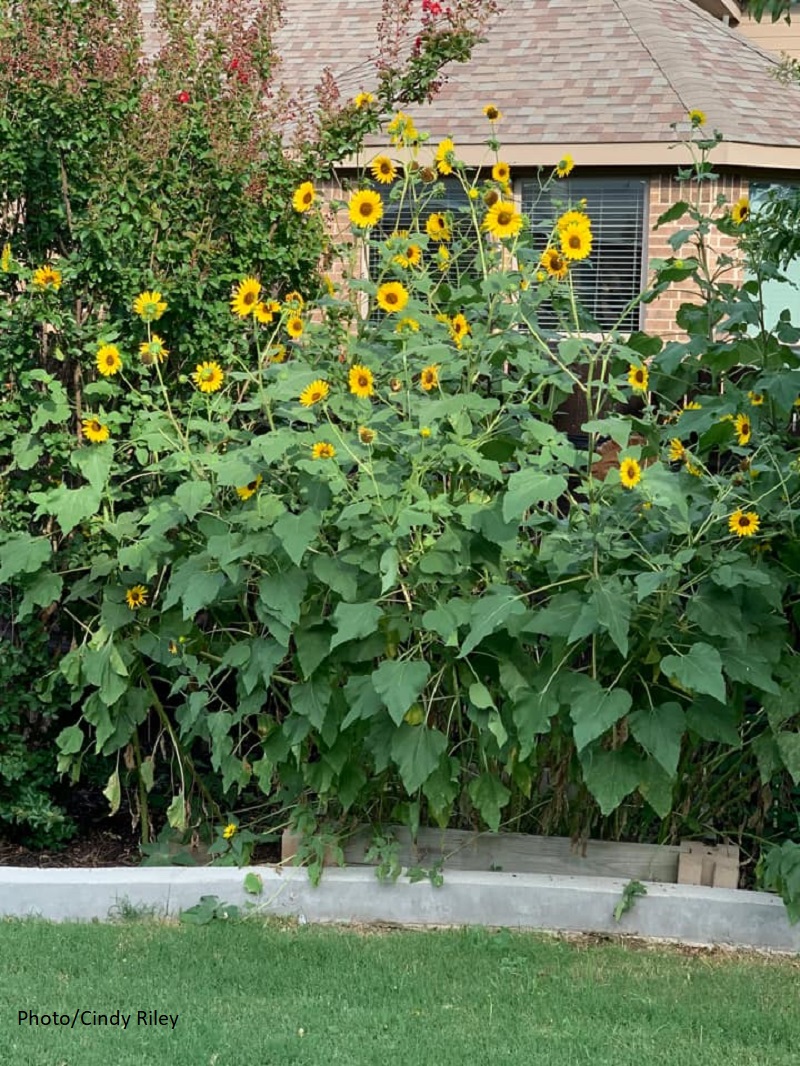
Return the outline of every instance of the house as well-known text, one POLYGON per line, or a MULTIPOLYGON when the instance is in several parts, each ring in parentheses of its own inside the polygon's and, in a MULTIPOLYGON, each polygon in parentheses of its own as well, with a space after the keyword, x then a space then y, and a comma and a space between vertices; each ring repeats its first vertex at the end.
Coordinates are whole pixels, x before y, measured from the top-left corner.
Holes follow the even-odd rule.
MULTIPOLYGON (((741 0, 508 0, 467 63, 448 65, 446 84, 430 104, 410 107, 418 129, 430 132, 432 146, 448 135, 456 142, 458 157, 475 168, 494 161, 486 143, 491 131, 482 107, 493 102, 504 115, 497 128, 502 158, 510 167, 515 198, 534 221, 552 207, 537 200, 539 167, 552 168, 568 153, 576 160, 573 173, 556 184, 561 200, 585 198, 593 222, 594 248, 591 260, 575 275, 584 304, 604 329, 619 321, 624 329, 643 328, 666 337, 677 332, 674 314, 687 295, 670 290, 654 303, 623 316, 626 305, 642 290, 650 260, 675 254, 667 239, 682 223, 654 229, 657 218, 687 191, 676 182, 676 170, 691 160, 686 142, 718 129, 725 137, 711 157, 720 180, 698 187, 705 206, 713 204, 720 193, 732 204, 748 193, 756 203, 769 187, 800 179, 800 85, 780 83, 775 76, 781 57, 767 48, 780 45, 800 56, 800 10, 794 25, 753 22, 741 0), (694 108, 706 115, 704 130, 693 130, 686 116, 694 108)), ((333 74, 344 102, 377 86, 377 36, 380 5, 366 5, 360 0, 283 0, 284 21, 276 40, 282 60, 280 80, 293 91, 297 106, 315 106, 314 88, 326 70, 333 74)), ((774 283, 773 298, 800 309, 800 290, 774 283)), ((352 164, 361 166, 387 145, 387 137, 377 137, 352 164)), ((731 251, 733 240, 715 232, 711 237, 719 251, 731 251)), ((456 205, 461 190, 454 188, 447 194, 456 205)), ((143 0, 145 19, 154 0, 143 0)), ((741 267, 727 277, 742 278, 741 267)))

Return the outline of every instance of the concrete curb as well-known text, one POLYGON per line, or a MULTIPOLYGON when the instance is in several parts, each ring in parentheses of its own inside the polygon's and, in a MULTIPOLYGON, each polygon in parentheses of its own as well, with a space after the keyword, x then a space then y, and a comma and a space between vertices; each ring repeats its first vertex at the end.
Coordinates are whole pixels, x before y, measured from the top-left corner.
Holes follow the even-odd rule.
POLYGON ((515 928, 636 935, 703 945, 721 944, 800 953, 800 925, 790 927, 782 901, 775 895, 759 892, 648 882, 646 896, 638 898, 618 924, 612 917, 626 882, 612 878, 459 871, 446 872, 444 886, 435 889, 428 881, 411 884, 404 878, 393 884, 377 882, 373 868, 326 869, 320 887, 311 886, 305 868, 249 867, 263 879, 262 896, 247 895, 242 887, 246 868, 120 868, 76 869, 0 868, 0 915, 61 920, 108 920, 124 904, 150 908, 161 916, 174 916, 208 894, 233 905, 254 902, 260 914, 303 917, 310 922, 386 922, 403 925, 482 925, 515 928))

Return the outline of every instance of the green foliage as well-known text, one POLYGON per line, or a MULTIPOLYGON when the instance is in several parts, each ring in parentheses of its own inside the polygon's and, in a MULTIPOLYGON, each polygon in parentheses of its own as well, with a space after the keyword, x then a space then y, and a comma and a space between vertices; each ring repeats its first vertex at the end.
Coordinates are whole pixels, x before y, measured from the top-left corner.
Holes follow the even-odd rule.
POLYGON ((632 880, 624 886, 620 901, 616 904, 613 913, 615 921, 619 922, 624 914, 633 909, 637 897, 643 896, 647 894, 647 890, 641 882, 632 880))
POLYGON ((788 839, 780 847, 776 846, 769 848, 759 864, 759 876, 762 887, 769 891, 778 892, 786 906, 787 915, 792 925, 800 921, 800 844, 788 839))

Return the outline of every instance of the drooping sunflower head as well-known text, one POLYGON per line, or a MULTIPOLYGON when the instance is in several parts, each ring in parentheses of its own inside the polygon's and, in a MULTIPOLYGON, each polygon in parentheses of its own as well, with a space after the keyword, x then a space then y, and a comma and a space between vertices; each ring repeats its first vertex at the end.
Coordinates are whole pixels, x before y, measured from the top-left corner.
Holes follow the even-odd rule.
POLYGON ((316 193, 312 181, 305 181, 295 191, 292 198, 292 205, 295 211, 299 213, 307 213, 314 205, 316 193))
POLYGON ((556 230, 560 233, 571 224, 578 224, 590 228, 591 221, 584 211, 576 209, 570 209, 562 214, 558 219, 556 223, 556 230))
POLYGON ((232 313, 242 318, 246 318, 254 313, 255 309, 259 302, 262 289, 261 283, 255 277, 246 277, 239 284, 231 300, 231 307, 232 313))
POLYGON ((620 479, 623 486, 627 489, 632 489, 638 484, 641 479, 641 467, 637 460, 630 458, 623 458, 620 463, 620 479))
POLYGON ((257 475, 257 477, 246 485, 236 488, 236 492, 240 499, 245 501, 252 497, 259 489, 263 481, 262 475, 257 475))
POLYGON ((142 585, 136 585, 126 590, 125 596, 128 607, 132 610, 136 610, 146 605, 148 594, 147 588, 142 585))
POLYGON ((268 304, 260 300, 255 306, 253 312, 253 316, 259 324, 268 325, 274 321, 274 314, 270 309, 268 304))
POLYGON ((398 111, 390 122, 387 127, 387 131, 390 136, 391 143, 396 146, 408 146, 417 143, 419 139, 419 133, 411 116, 402 111, 398 111))
POLYGON ((492 169, 492 179, 497 182, 505 184, 510 180, 510 168, 508 164, 499 160, 494 165, 492 169))
POLYGON ((463 338, 471 333, 471 328, 466 318, 463 313, 458 313, 450 320, 449 325, 451 337, 455 344, 460 349, 462 345, 463 338))
POLYGON ((96 357, 96 365, 100 374, 107 377, 117 374, 122 367, 122 361, 119 350, 115 344, 104 344, 99 347, 96 357))
POLYGON ((440 242, 446 242, 451 240, 451 228, 446 215, 439 212, 435 212, 428 216, 425 226, 426 233, 433 241, 440 242))
POLYGON ((582 260, 590 256, 592 244, 592 232, 588 226, 578 223, 570 223, 560 231, 560 243, 562 252, 566 258, 575 261, 582 260))
POLYGON ((758 514, 753 511, 744 512, 743 510, 738 509, 729 517, 728 524, 730 532, 740 537, 747 536, 751 536, 758 532, 760 525, 760 520, 758 514))
POLYGON ((421 388, 428 393, 439 385, 438 365, 432 364, 422 370, 420 378, 420 382, 421 388))
POLYGON ((448 270, 450 263, 450 250, 444 245, 440 245, 437 250, 436 262, 440 271, 444 272, 448 270))
POLYGON ((395 332, 399 333, 412 332, 418 332, 420 328, 419 323, 416 319, 409 317, 405 317, 399 320, 395 328, 395 332))
POLYGON ((764 402, 764 394, 760 392, 751 391, 747 393, 749 401, 752 406, 761 406, 764 402))
POLYGON ((360 398, 368 398, 374 394, 373 376, 369 368, 359 365, 355 365, 350 368, 349 375, 349 385, 351 393, 360 398))
POLYGON ((322 441, 315 443, 312 448, 312 459, 330 459, 334 458, 336 454, 336 450, 332 443, 322 441))
POLYGON ((167 304, 162 298, 161 293, 156 291, 144 291, 138 295, 134 301, 133 306, 134 313, 138 315, 144 322, 151 322, 160 318, 167 309, 167 304))
POLYGON ((678 462, 684 459, 686 452, 685 447, 679 438, 672 438, 669 443, 669 458, 671 462, 678 462))
POLYGON ((405 246, 401 253, 393 257, 393 261, 405 269, 419 266, 422 261, 422 250, 419 245, 411 243, 405 246))
POLYGON ((7 273, 10 269, 12 261, 12 253, 10 243, 6 242, 3 246, 2 251, 0 254, 0 271, 7 273))
POLYGON ((484 106, 483 111, 484 115, 488 118, 490 122, 494 122, 499 121, 502 117, 502 113, 493 102, 484 106))
POLYGON ((218 391, 222 386, 224 379, 224 373, 218 363, 214 361, 207 361, 197 365, 195 372, 191 375, 196 386, 201 392, 208 393, 212 393, 218 391))
POLYGON ((359 440, 362 444, 371 445, 374 441, 376 437, 376 432, 369 427, 361 426, 358 431, 359 440))
POLYGON ((62 283, 62 276, 60 272, 49 265, 38 268, 34 273, 33 278, 33 284, 35 288, 43 290, 50 289, 57 292, 60 288, 62 283))
POLYGON ((752 433, 752 428, 750 420, 748 416, 744 414, 738 414, 734 420, 734 428, 737 435, 738 445, 743 446, 749 443, 752 433))
POLYGON ((401 312, 408 303, 409 295, 408 291, 402 283, 393 281, 383 283, 378 289, 376 297, 378 305, 382 310, 388 314, 401 312))
POLYGON ((501 200, 491 206, 485 217, 483 224, 484 228, 493 236, 500 239, 514 237, 520 232, 523 222, 523 215, 517 211, 513 202, 501 200))
POLYGON ((568 273, 568 262, 560 252, 555 247, 548 247, 542 254, 540 262, 548 276, 554 277, 560 280, 564 279, 568 273))
POLYGON ((365 189, 355 193, 349 203, 349 216, 353 225, 359 228, 369 228, 375 225, 383 216, 383 202, 378 192, 365 189))
POLYGON ((300 395, 299 401, 303 407, 312 407, 317 403, 326 399, 329 393, 329 384, 323 379, 317 379, 304 388, 300 395))
POLYGON ((750 202, 748 196, 742 196, 731 209, 731 220, 735 225, 739 225, 749 220, 750 216, 750 202))
POLYGON ((372 162, 370 166, 370 170, 375 181, 381 184, 391 184, 395 179, 397 174, 397 170, 391 159, 387 156, 383 155, 378 155, 372 162))
POLYGON ((628 383, 633 390, 637 392, 646 392, 648 387, 649 377, 647 368, 642 366, 630 365, 628 376, 628 383))
POLYGON ((102 423, 95 417, 87 417, 82 420, 82 428, 83 434, 90 442, 95 443, 103 442, 109 439, 109 430, 108 426, 102 423))
POLYGON ((277 344, 268 349, 267 355, 269 362, 276 363, 283 363, 286 359, 286 347, 282 344, 277 344))
POLYGON ((559 161, 556 166, 556 175, 560 178, 566 177, 570 174, 574 167, 574 160, 572 156, 566 153, 559 161))

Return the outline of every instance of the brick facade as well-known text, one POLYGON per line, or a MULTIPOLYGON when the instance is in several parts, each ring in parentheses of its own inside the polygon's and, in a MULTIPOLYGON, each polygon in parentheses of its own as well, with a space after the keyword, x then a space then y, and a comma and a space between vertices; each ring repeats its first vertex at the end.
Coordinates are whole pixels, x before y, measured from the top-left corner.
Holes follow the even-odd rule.
MULTIPOLYGON (((723 209, 715 207, 717 197, 723 195, 731 205, 748 192, 748 180, 738 175, 725 174, 716 181, 701 184, 677 182, 672 175, 664 173, 651 178, 647 232, 647 259, 664 258, 682 254, 673 250, 668 241, 669 236, 686 227, 688 219, 679 220, 654 229, 659 216, 680 199, 694 201, 700 191, 699 207, 705 213, 712 213, 718 218, 723 209)), ((644 307, 644 329, 667 340, 676 339, 682 335, 675 321, 675 316, 681 304, 696 298, 696 289, 684 282, 680 287, 673 286, 657 300, 644 307)), ((707 238, 713 254, 725 253, 737 260, 736 241, 713 228, 707 238)), ((735 283, 743 281, 743 271, 741 265, 728 269, 723 280, 735 283)), ((686 245, 681 251, 688 256, 692 250, 686 245)), ((648 281, 652 279, 652 272, 648 277, 648 281)))

